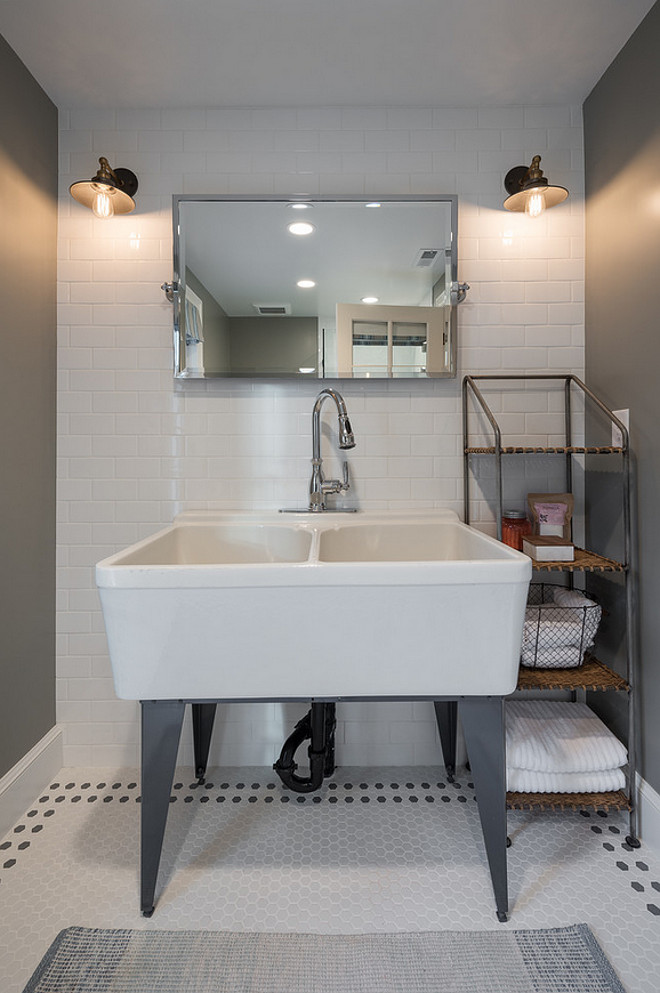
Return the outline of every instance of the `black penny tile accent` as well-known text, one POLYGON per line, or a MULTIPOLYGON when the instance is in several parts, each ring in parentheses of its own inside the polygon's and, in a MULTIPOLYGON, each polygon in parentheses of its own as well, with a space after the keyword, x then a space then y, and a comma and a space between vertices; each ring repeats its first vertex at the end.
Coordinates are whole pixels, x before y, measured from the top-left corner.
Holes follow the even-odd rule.
POLYGON ((210 790, 214 788, 214 784, 211 782, 207 782, 203 785, 206 790, 210 790))
POLYGON ((651 882, 651 887, 656 890, 660 892, 660 882, 654 881, 651 882))
POLYGON ((55 812, 53 809, 49 809, 44 812, 44 817, 48 817, 52 816, 55 812))
POLYGON ((48 796, 44 796, 39 798, 39 803, 44 803, 48 801, 49 799, 49 797, 48 796))
POLYGON ((368 796, 364 796, 364 795, 360 797, 361 802, 364 803, 368 803, 370 802, 370 798, 368 796))
POLYGON ((346 796, 345 798, 345 802, 348 803, 353 803, 354 799, 354 797, 352 796, 346 796))
POLYGON ((121 783, 117 782, 112 784, 112 789, 115 790, 120 789, 121 787, 121 783))
POLYGON ((63 802, 66 798, 64 795, 60 795, 56 797, 54 801, 55 803, 59 803, 63 802))
POLYGON ((378 790, 382 790, 384 788, 384 784, 379 782, 375 784, 375 788, 378 790))
POLYGON ((209 799, 208 795, 202 795, 200 798, 200 802, 202 803, 206 803, 210 800, 209 799))
POLYGON ((591 815, 589 811, 583 810, 579 810, 579 815, 585 818, 590 818, 591 815))
POLYGON ((7 869, 12 867, 16 864, 16 860, 14 859, 9 859, 3 863, 3 868, 7 869))
POLYGON ((442 801, 447 803, 451 802, 451 798, 447 795, 443 795, 441 798, 442 801))
POLYGON ((367 790, 368 788, 368 784, 366 783, 360 783, 359 786, 359 788, 363 790, 367 790))
POLYGON ((446 789, 446 784, 443 782, 438 782, 436 785, 438 789, 442 789, 442 790, 446 789))
POLYGON ((221 795, 217 797, 216 800, 217 803, 224 803, 226 798, 223 796, 221 795))
POLYGON ((96 801, 97 800, 97 796, 95 795, 90 795, 87 799, 88 803, 92 803, 96 801))
POLYGON ((258 798, 254 795, 250 795, 252 796, 248 797, 248 802, 251 803, 256 803, 258 798))
POLYGON ((328 798, 328 802, 332 804, 337 804, 338 800, 337 796, 331 796, 328 798))
POLYGON ((51 790, 55 790, 60 788, 60 784, 58 783, 52 783, 50 787, 51 790))
POLYGON ((415 787, 413 783, 408 782, 407 784, 406 782, 406 788, 409 789, 414 789, 415 787))
POLYGON ((596 825, 592 825, 591 827, 591 831, 598 834, 602 834, 602 828, 596 825))
POLYGON ((108 803, 112 802, 113 798, 113 796, 112 795, 108 795, 104 797, 103 800, 104 803, 108 803))
POLYGON ((103 789, 105 788, 107 784, 104 782, 100 782, 102 783, 98 783, 96 788, 99 790, 103 789))
POLYGON ((80 802, 82 798, 81 797, 80 795, 76 795, 72 797, 71 802, 74 803, 80 802))
POLYGON ((377 797, 377 802, 382 803, 386 803, 387 799, 386 797, 381 795, 377 797))
POLYGON ((8 841, 1 844, 0 845, 0 850, 6 850, 11 847, 12 843, 8 841))
POLYGON ((170 804, 174 803, 177 801, 177 797, 175 796, 170 796, 169 801, 170 804))
POLYGON ((457 798, 458 802, 465 803, 467 802, 467 798, 463 795, 459 795, 457 798))
MULTIPOLYGON (((608 815, 606 811, 600 810, 596 811, 597 815, 598 816, 604 819, 607 819, 608 815)), ((587 815, 585 816, 590 816, 588 812, 583 812, 587 815)))
POLYGON ((88 782, 81 784, 81 789, 86 790, 84 789, 89 789, 91 785, 89 782, 88 782))
POLYGON ((630 886, 638 892, 644 892, 645 888, 642 884, 636 881, 633 881, 630 886))
POLYGON ((409 798, 409 802, 413 803, 417 803, 418 801, 418 797, 415 795, 410 795, 409 798))
POLYGON ((648 865, 642 861, 638 861, 635 863, 637 868, 641 871, 648 871, 649 869, 648 865))
POLYGON ((331 790, 337 790, 338 786, 337 783, 333 783, 335 782, 328 784, 328 788, 331 790))
POLYGON ((25 825, 19 825, 14 828, 14 833, 22 833, 25 829, 25 825))
POLYGON ((179 782, 176 782, 173 787, 175 790, 179 790, 183 788, 183 783, 179 782))
POLYGON ((134 789, 137 787, 137 783, 133 782, 132 782, 128 784, 127 785, 127 789, 134 789))
POLYGON ((274 790, 276 788, 276 784, 274 783, 268 783, 266 788, 270 790, 274 790))
POLYGON ((33 833, 38 833, 43 830, 43 825, 39 824, 40 825, 36 825, 31 829, 33 833))
POLYGON ((65 784, 65 789, 67 789, 67 790, 75 788, 75 783, 73 782, 65 784))
POLYGON ((298 803, 304 803, 306 799, 306 797, 304 796, 299 796, 296 798, 298 803))
POLYGON ((26 815, 27 817, 31 818, 37 815, 38 811, 33 809, 33 810, 28 811, 26 815))
POLYGON ((399 788, 399 784, 397 783, 391 783, 390 786, 390 788, 394 790, 398 790, 399 788))
POLYGON ((119 802, 122 803, 128 802, 129 798, 127 795, 124 795, 119 798, 119 802))
POLYGON ((241 782, 238 782, 236 786, 237 789, 241 790, 245 788, 245 784, 241 782))
POLYGON ((626 862, 618 861, 617 860, 616 864, 619 869, 623 871, 628 871, 629 867, 626 862))
POLYGON ((251 789, 256 790, 260 789, 260 784, 258 783, 252 783, 251 785, 251 789))
POLYGON ((657 905, 651 903, 647 905, 647 910, 651 913, 656 916, 660 916, 660 908, 656 906, 657 905))
POLYGON ((429 783, 423 782, 421 784, 421 788, 425 790, 427 790, 431 788, 429 783))
POLYGON ((611 824, 608 828, 609 831, 614 834, 619 834, 621 833, 619 828, 611 824))
POLYGON ((184 802, 187 803, 191 803, 193 800, 194 799, 190 796, 186 796, 184 799, 184 802))
POLYGON ((271 795, 269 795, 264 798, 264 802, 267 803, 272 803, 273 801, 273 796, 271 795))
POLYGON ((282 795, 280 799, 282 803, 287 803, 290 801, 290 797, 286 795, 282 795))
POLYGON ((426 802, 431 803, 432 803, 436 800, 435 799, 432 795, 426 795, 425 798, 426 802))
POLYGON ((396 803, 401 803, 402 801, 402 800, 401 796, 397 796, 399 795, 393 797, 393 801, 396 803))
POLYGON ((30 847, 30 843, 29 841, 25 841, 18 845, 18 850, 24 850, 30 847))
POLYGON ((220 789, 225 790, 229 789, 229 783, 228 783, 225 782, 220 785, 220 789))
POLYGON ((314 796, 312 799, 312 802, 317 804, 322 802, 322 798, 318 796, 314 796))
POLYGON ((353 788, 353 784, 351 783, 345 783, 344 785, 344 789, 347 790, 352 790, 353 788))
POLYGON ((603 848, 608 851, 612 852, 615 850, 613 845, 609 843, 603 843, 603 848))

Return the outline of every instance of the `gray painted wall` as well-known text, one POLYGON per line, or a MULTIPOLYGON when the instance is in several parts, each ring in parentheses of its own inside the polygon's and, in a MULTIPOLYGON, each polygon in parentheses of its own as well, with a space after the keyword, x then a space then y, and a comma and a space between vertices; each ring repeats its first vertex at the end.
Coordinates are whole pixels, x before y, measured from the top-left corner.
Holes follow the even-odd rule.
MULTIPOLYGON (((660 788, 660 572, 660 342, 660 4, 656 4, 585 101, 584 110, 586 166, 586 382, 614 409, 630 408, 631 440, 637 462, 641 663, 639 694, 641 714, 641 773, 657 792, 660 788)), ((607 503, 608 481, 601 477, 589 481, 591 501, 607 503)), ((611 640, 613 654, 620 654, 616 631, 611 640)), ((593 535, 607 542, 607 534, 593 535)), ((605 513, 606 528, 613 524, 605 513)))
POLYGON ((0 462, 2 469, 0 494, 0 776, 13 766, 55 724, 55 505, 57 141, 57 110, 6 42, 0 37, 0 217, 0 271, 2 278, 0 393, 0 462))

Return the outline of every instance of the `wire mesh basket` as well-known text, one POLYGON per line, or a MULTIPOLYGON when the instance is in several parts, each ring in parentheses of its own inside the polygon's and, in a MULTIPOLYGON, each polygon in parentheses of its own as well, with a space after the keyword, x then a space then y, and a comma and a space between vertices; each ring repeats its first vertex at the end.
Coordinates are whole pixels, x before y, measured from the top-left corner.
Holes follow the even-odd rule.
POLYGON ((582 665, 586 654, 593 645, 602 615, 601 606, 580 592, 549 584, 531 584, 526 608, 521 656, 521 665, 530 668, 573 668, 582 665))

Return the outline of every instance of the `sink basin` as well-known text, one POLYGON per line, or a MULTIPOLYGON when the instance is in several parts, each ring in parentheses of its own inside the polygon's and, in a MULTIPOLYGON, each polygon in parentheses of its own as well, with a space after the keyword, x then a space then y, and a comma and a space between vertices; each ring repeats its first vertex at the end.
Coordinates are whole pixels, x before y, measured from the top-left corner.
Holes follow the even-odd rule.
POLYGON ((124 699, 157 700, 273 699, 421 697, 506 694, 515 689, 531 559, 461 522, 451 510, 421 514, 356 514, 348 524, 342 515, 212 512, 189 512, 178 517, 171 526, 99 563, 96 569, 117 696, 124 699))

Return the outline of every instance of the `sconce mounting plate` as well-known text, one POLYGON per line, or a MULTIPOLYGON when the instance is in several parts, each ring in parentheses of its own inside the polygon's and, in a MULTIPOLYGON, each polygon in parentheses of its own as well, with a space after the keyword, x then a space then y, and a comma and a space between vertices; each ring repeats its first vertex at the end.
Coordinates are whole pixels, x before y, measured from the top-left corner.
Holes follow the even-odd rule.
POLYGON ((138 187, 138 179, 134 172, 128 169, 122 168, 114 168, 114 172, 121 184, 120 189, 130 197, 134 196, 138 187))
POLYGON ((513 195, 521 192, 523 181, 529 170, 529 166, 517 166, 509 170, 505 177, 504 184, 506 190, 509 195, 513 195))

